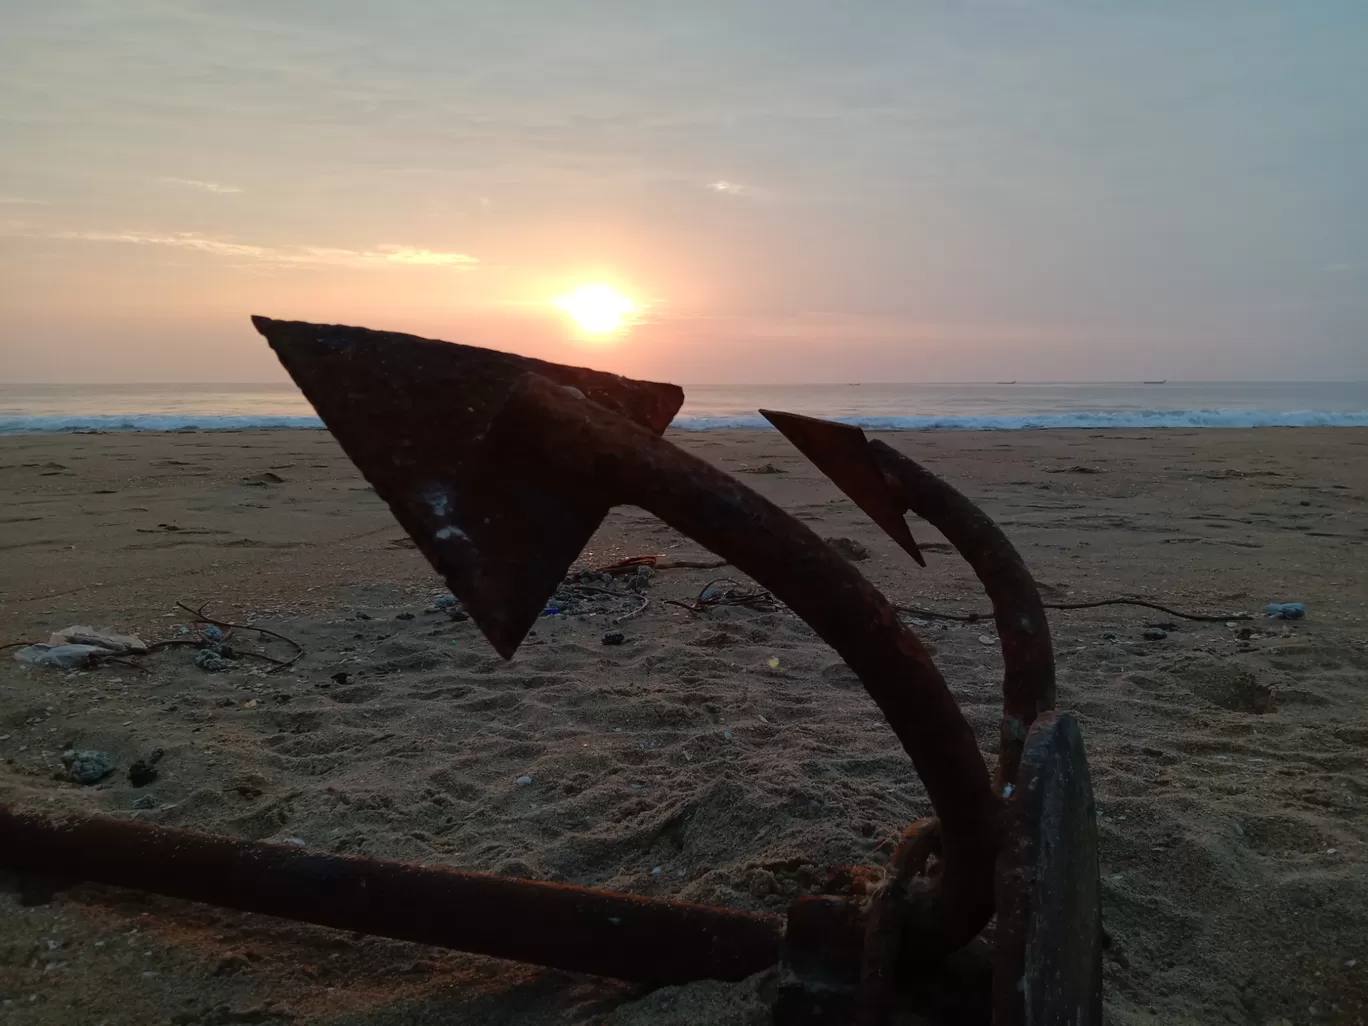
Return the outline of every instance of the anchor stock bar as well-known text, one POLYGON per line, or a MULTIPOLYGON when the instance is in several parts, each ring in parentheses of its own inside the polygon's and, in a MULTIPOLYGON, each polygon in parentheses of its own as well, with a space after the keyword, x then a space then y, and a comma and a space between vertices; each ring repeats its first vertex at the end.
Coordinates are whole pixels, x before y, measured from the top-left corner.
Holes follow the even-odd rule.
POLYGON ((15 872, 109 884, 234 909, 567 970, 655 984, 677 984, 700 979, 741 980, 778 962, 784 927, 783 918, 580 887, 532 881, 364 857, 327 854, 108 817, 82 816, 53 817, 0 805, 0 865, 15 872))

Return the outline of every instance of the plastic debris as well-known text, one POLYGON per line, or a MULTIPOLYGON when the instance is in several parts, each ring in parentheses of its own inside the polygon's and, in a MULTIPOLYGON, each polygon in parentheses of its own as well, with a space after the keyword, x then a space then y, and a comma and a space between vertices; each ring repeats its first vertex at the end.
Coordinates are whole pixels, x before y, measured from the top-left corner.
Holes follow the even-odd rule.
POLYGON ((194 660, 196 666, 208 672, 219 672, 233 668, 234 664, 232 660, 225 658, 220 654, 209 649, 202 649, 197 654, 194 660))
POLYGON ((222 629, 215 625, 210 624, 201 628, 201 635, 207 640, 215 643, 220 642, 225 638, 222 629))
POLYGON ((93 664, 98 658, 115 654, 108 649, 99 646, 82 644, 35 644, 18 649, 13 656, 16 661, 29 665, 62 668, 82 668, 93 664))
POLYGON ((1305 615, 1305 604, 1298 602, 1288 603, 1270 603, 1265 607, 1265 611, 1270 618, 1281 619, 1302 619, 1305 615))
POLYGON ((516 784, 523 786, 532 784, 533 780, 532 776, 525 775, 518 778, 517 777, 516 784))
POLYGON ((435 598, 432 604, 434 608, 440 611, 445 611, 453 609, 457 606, 457 600, 454 595, 448 594, 444 594, 435 598))
POLYGON ((87 786, 97 783, 113 772, 115 765, 112 759, 104 753, 93 750, 76 751, 68 750, 62 753, 61 759, 70 779, 87 786))
POLYGON ((135 635, 118 634, 108 630, 100 630, 87 626, 78 625, 69 627, 53 633, 47 643, 53 646, 72 645, 87 645, 101 648, 115 654, 133 653, 138 654, 146 654, 148 645, 135 635))

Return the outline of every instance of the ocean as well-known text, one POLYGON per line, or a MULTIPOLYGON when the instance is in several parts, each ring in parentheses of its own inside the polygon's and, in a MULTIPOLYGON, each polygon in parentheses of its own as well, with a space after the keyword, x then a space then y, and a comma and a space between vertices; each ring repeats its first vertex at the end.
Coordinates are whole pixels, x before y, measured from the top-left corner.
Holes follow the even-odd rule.
MULTIPOLYGON (((1310 383, 1166 383, 832 384, 793 386, 735 385, 686 385, 686 401, 673 426, 687 430, 768 427, 756 411, 767 408, 844 421, 873 429, 1002 430, 1037 428, 1091 428, 1095 429, 1344 426, 1368 427, 1368 382, 1310 383)), ((0 434, 157 430, 209 430, 322 427, 308 403, 292 384, 178 385, 0 385, 0 434)))

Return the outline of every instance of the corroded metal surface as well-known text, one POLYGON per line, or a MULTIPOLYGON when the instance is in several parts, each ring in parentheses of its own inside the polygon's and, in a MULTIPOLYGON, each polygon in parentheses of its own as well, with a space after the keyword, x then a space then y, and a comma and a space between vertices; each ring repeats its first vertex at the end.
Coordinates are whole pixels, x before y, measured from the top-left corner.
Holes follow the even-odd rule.
POLYGON ((605 516, 611 504, 597 499, 581 502, 545 494, 534 477, 488 463, 485 435, 512 387, 527 373, 534 373, 585 396, 620 418, 659 435, 668 425, 684 400, 679 386, 640 381, 469 346, 359 328, 256 318, 252 320, 342 447, 470 613, 497 651, 510 657, 543 610, 544 603, 605 516))
MULTIPOLYGON (((1004 703, 996 781, 999 791, 1014 779, 1021 746, 1036 715, 1055 707, 1055 670, 1049 627, 1038 589, 1027 567, 1006 535, 983 510, 947 482, 880 440, 869 441, 858 427, 787 413, 760 411, 895 540, 906 549, 911 536, 903 516, 909 510, 936 527, 972 567, 991 600, 1005 667, 1003 687, 1004 703)), ((909 549, 917 560, 924 563, 919 552, 909 549)))
POLYGON ((1098 837, 1091 781, 1082 736, 1071 713, 1044 713, 1031 729, 1023 751, 1012 805, 1013 827, 999 859, 997 886, 998 913, 994 973, 994 1023, 998 1026, 1102 1026, 1102 935, 1098 837))
POLYGON ((783 930, 782 918, 564 885, 531 881, 363 857, 335 855, 106 817, 54 817, 0 807, 0 861, 11 870, 111 884, 224 907, 580 972, 660 984, 702 979, 740 980, 777 962, 783 930))
POLYGON ((925 566, 925 560, 904 518, 908 506, 886 485, 881 471, 871 456, 864 433, 860 428, 835 422, 789 413, 761 409, 760 413, 769 421, 865 512, 919 564, 925 566))

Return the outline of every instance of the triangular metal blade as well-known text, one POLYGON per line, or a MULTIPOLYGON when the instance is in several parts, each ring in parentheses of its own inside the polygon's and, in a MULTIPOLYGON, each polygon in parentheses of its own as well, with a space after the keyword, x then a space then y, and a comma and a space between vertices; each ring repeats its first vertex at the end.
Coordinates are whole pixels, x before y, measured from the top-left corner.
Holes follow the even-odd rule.
POLYGON ((760 413, 772 424, 863 510, 921 566, 927 565, 904 518, 908 507, 887 484, 869 452, 863 430, 855 426, 805 416, 761 409, 760 413))
POLYGON ((361 328, 253 318, 253 322, 334 436, 501 655, 510 658, 609 509, 609 504, 561 494, 535 466, 509 462, 486 450, 486 434, 513 387, 528 373, 540 374, 637 423, 662 434, 684 402, 679 386, 641 381, 475 347, 361 328))

